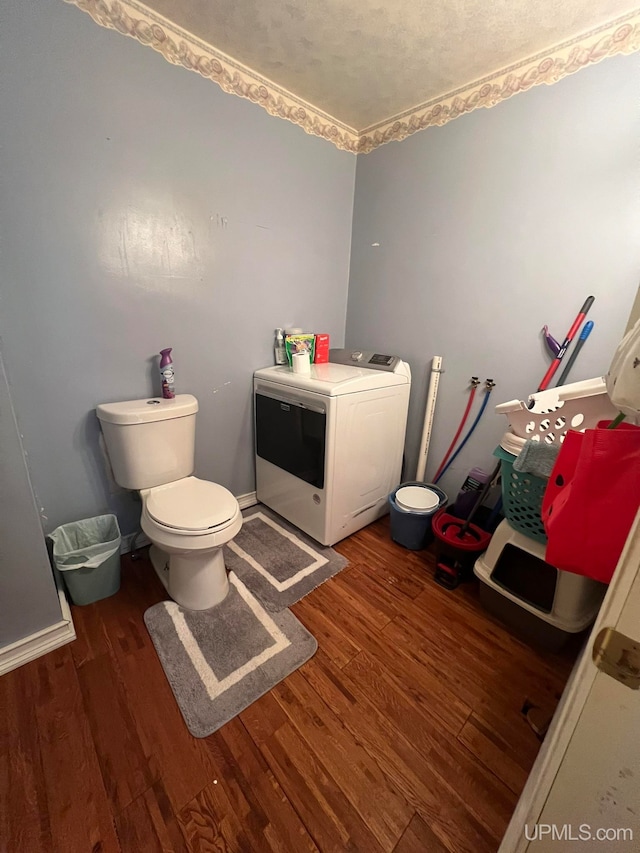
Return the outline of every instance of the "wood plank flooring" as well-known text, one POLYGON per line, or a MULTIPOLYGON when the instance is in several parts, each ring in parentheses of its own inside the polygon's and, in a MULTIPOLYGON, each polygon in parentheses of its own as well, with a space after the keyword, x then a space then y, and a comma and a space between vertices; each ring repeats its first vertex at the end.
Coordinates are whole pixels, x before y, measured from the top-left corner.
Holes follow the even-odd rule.
POLYGON ((122 588, 116 596, 86 607, 72 608, 78 640, 0 678, 0 853, 142 853, 148 851, 337 852, 394 853, 489 853, 496 851, 540 744, 520 712, 525 698, 552 712, 558 700, 578 649, 576 644, 560 654, 542 654, 519 641, 480 608, 474 581, 450 593, 433 582, 433 559, 429 552, 409 552, 391 542, 386 518, 335 546, 350 562, 346 569, 295 605, 291 610, 319 641, 319 650, 311 660, 212 736, 198 741, 186 729, 143 622, 144 609, 166 597, 146 558, 136 562, 124 557, 122 588))

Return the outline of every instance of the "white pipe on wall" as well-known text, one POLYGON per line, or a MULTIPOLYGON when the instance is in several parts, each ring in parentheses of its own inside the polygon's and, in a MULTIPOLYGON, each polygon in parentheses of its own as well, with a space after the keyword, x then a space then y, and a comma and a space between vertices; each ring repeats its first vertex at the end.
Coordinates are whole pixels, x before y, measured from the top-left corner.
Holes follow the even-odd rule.
POLYGON ((426 403, 423 429, 421 443, 418 458, 416 477, 416 481, 423 481, 425 474, 426 464, 433 424, 433 420, 438 389, 442 362, 442 357, 438 356, 434 356, 432 360, 430 377, 426 403))

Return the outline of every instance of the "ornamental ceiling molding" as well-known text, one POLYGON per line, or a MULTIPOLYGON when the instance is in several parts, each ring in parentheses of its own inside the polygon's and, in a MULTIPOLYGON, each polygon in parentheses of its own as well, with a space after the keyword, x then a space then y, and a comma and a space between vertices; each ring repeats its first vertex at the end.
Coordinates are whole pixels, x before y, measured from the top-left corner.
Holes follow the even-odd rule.
POLYGON ((64 0, 89 14, 101 26, 116 30, 159 52, 168 62, 196 72, 218 84, 224 91, 252 101, 273 115, 298 125, 307 133, 318 136, 351 153, 367 153, 390 141, 399 141, 430 126, 440 126, 480 107, 489 108, 514 95, 541 84, 551 85, 583 68, 618 54, 629 54, 640 50, 640 10, 616 19, 456 90, 419 105, 358 132, 191 34, 135 0, 64 0))
POLYGON ((552 85, 567 76, 611 56, 631 53, 640 50, 640 11, 636 11, 519 62, 453 92, 410 109, 396 116, 362 130, 359 135, 358 152, 367 153, 390 141, 399 141, 428 126, 441 126, 458 117, 481 107, 489 108, 514 95, 541 84, 552 85))
POLYGON ((134 0, 64 0, 90 15, 96 23, 131 37, 159 52, 168 62, 196 72, 218 84, 226 92, 248 99, 262 107, 270 114, 287 120, 298 125, 308 133, 326 139, 341 149, 356 153, 358 148, 359 135, 354 129, 332 117, 239 62, 200 40, 185 30, 134 0))

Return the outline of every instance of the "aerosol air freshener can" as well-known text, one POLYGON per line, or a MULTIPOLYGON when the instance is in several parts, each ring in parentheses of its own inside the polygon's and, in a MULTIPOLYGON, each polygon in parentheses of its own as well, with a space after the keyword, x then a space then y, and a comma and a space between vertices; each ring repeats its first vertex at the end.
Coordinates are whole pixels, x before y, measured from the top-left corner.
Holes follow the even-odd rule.
POLYGON ((168 399, 172 399, 175 397, 174 372, 174 367, 171 356, 172 348, 166 348, 160 351, 161 358, 160 363, 160 370, 162 386, 162 397, 168 399))

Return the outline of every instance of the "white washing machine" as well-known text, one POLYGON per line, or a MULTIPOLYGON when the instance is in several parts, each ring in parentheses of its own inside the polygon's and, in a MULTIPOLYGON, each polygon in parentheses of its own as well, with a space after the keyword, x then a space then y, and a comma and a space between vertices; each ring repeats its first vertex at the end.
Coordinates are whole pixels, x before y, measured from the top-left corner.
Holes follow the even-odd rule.
POLYGON ((312 365, 310 375, 295 374, 288 366, 268 367, 254 372, 254 383, 257 499, 322 544, 331 545, 382 516, 387 511, 387 496, 400 481, 411 380, 410 366, 395 356, 348 350, 331 350, 329 363, 312 365))

